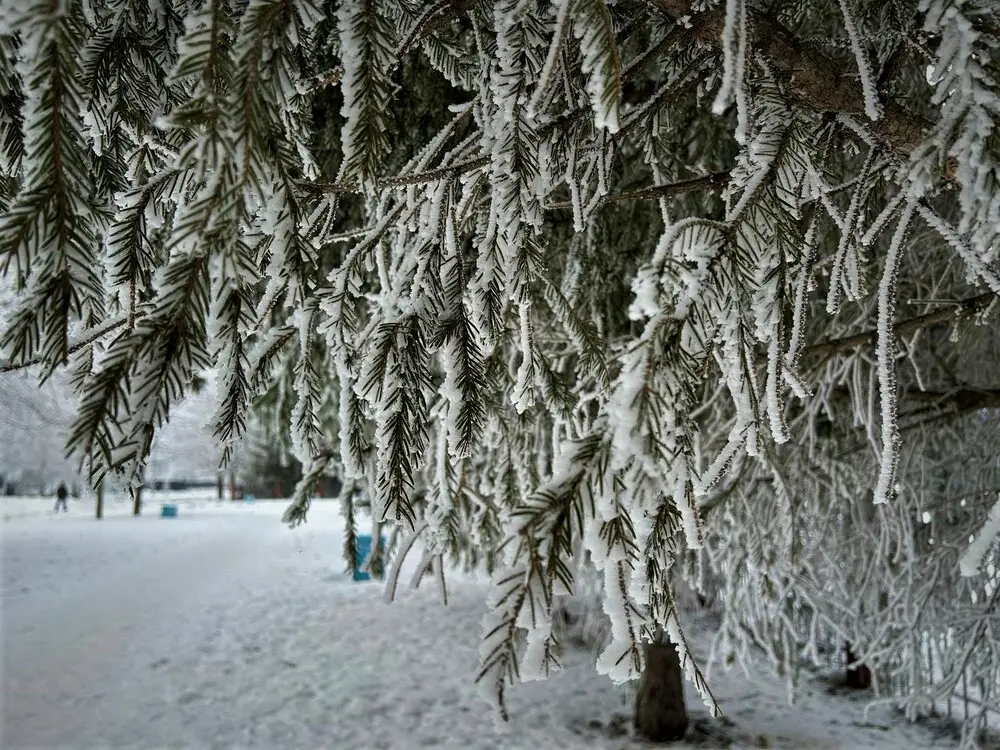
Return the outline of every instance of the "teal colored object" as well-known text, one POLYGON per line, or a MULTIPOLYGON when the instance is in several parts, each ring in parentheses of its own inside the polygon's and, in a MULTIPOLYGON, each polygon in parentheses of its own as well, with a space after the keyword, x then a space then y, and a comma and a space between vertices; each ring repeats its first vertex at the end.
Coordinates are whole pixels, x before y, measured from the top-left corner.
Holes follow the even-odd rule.
POLYGON ((255 499, 255 495, 249 494, 251 495, 245 495, 244 500, 246 504, 251 504, 255 503, 256 497, 255 499))
MULTIPOLYGON (((366 571, 362 571, 361 567, 372 550, 372 535, 357 535, 356 540, 355 571, 353 574, 353 581, 364 581, 371 580, 371 575, 366 571)), ((388 540, 383 536, 381 541, 383 550, 384 550, 388 540)))
POLYGON ((178 509, 177 505, 173 504, 162 504, 161 507, 161 517, 177 517, 178 513, 178 509))

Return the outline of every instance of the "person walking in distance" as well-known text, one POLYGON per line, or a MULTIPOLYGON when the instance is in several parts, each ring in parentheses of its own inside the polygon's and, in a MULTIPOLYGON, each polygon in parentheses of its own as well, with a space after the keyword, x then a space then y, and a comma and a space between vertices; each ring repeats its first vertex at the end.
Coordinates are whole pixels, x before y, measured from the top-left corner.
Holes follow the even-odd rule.
POLYGON ((58 513, 60 506, 61 505, 64 512, 68 512, 68 507, 67 503, 68 491, 64 482, 60 482, 56 492, 57 499, 54 512, 58 513))

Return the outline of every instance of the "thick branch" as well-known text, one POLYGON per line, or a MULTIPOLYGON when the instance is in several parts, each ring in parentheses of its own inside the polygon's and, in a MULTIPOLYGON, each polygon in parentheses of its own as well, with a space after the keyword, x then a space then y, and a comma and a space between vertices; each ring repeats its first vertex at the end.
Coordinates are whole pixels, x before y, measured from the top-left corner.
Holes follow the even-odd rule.
MULTIPOLYGON (((918 330, 985 310, 996 297, 991 291, 959 302, 951 306, 899 322, 892 328, 897 336, 905 336, 918 330)), ((806 347, 803 353, 807 356, 825 358, 842 351, 876 345, 879 331, 872 329, 861 333, 847 337, 829 340, 806 347)))
MULTIPOLYGON (((793 100, 817 111, 864 115, 865 109, 863 92, 853 71, 846 71, 834 60, 814 47, 808 46, 778 22, 763 14, 748 9, 750 24, 748 43, 767 58, 787 93, 793 100)), ((921 143, 933 123, 894 102, 887 102, 883 118, 872 125, 874 133, 896 152, 908 155, 921 143)), ((703 43, 721 48, 725 21, 725 9, 721 8, 698 14, 692 12, 693 0, 653 0, 656 4, 675 20, 689 16, 690 32, 703 43)))

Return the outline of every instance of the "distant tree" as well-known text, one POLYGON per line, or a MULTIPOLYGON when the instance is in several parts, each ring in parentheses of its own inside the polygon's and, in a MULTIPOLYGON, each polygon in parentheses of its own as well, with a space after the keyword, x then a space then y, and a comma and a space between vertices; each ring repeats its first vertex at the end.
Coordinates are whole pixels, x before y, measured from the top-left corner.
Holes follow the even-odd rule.
POLYGON ((882 692, 895 693, 916 716, 972 669, 988 708, 1000 701, 996 551, 998 333, 1000 11, 988 0, 617 0, 441 0, 331 0, 7 2, 0 17, 1 252, 6 276, 22 293, 1 340, 9 368, 68 369, 82 403, 68 445, 97 483, 109 470, 140 478, 156 431, 197 374, 216 365, 221 379, 214 434, 227 461, 257 397, 305 469, 285 520, 301 522, 318 478, 333 471, 353 486, 346 503, 369 502, 378 527, 418 537, 437 572, 445 559, 494 573, 478 680, 502 712, 505 684, 557 668, 552 601, 573 586, 575 560, 583 549, 602 573, 612 635, 596 666, 618 681, 638 676, 645 642, 661 635, 707 704, 715 704, 684 639, 673 590, 678 579, 717 596, 725 614, 717 648, 729 661, 761 645, 793 685, 798 661, 824 631, 851 644, 882 692), (923 654, 931 640, 941 647, 933 666, 923 654))
POLYGON ((76 462, 65 457, 65 442, 75 415, 75 401, 72 391, 58 382, 50 381, 40 388, 37 381, 37 375, 29 372, 12 372, 0 378, 0 471, 19 493, 43 493, 54 490, 59 481, 76 482, 77 470, 76 462))
POLYGON ((247 490, 259 497, 287 497, 302 477, 302 464, 293 456, 288 453, 265 432, 256 432, 251 427, 247 450, 247 463, 248 467, 245 477, 247 490))

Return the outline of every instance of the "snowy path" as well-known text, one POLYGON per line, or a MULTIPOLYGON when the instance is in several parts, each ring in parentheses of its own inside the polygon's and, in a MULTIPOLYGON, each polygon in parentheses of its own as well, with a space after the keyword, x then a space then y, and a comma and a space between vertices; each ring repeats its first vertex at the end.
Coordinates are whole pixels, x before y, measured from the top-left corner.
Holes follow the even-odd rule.
MULTIPOLYGON (((340 572, 340 524, 334 504, 319 504, 304 527, 290 531, 279 523, 280 505, 220 508, 210 504, 183 511, 178 520, 118 517, 98 523, 86 517, 39 518, 2 524, 3 732, 0 743, 5 750, 128 748, 331 748, 335 750, 406 750, 423 747, 480 750, 628 750, 645 746, 627 736, 628 688, 616 688, 594 672, 589 654, 573 650, 564 654, 565 671, 549 682, 518 685, 509 694, 512 723, 499 733, 472 685, 485 591, 475 582, 452 579, 447 612, 432 589, 404 593, 394 604, 383 603, 379 585, 353 583, 340 572)), ((831 697, 806 685, 799 705, 788 708, 782 686, 764 668, 752 681, 737 673, 718 672, 713 684, 731 723, 727 727, 710 723, 692 695, 688 703, 701 728, 720 727, 675 747, 906 748, 950 747, 955 744, 918 728, 886 722, 884 713, 866 723, 860 702, 831 697)))
POLYGON ((99 726, 105 740, 113 744, 129 742, 127 725, 136 714, 176 697, 147 687, 156 670, 169 663, 172 641, 199 643, 210 637, 203 616, 236 591, 249 592, 270 555, 256 552, 261 536, 254 527, 273 524, 274 518, 249 515, 225 518, 224 524, 209 515, 172 522, 153 518, 105 520, 95 537, 84 536, 96 525, 91 519, 54 519, 48 536, 5 528, 3 538, 4 578, 17 574, 19 588, 5 586, 3 625, 5 746, 10 747, 86 746, 80 728, 99 726), (157 536, 167 535, 169 544, 141 545, 150 524, 158 524, 157 536), (21 561, 37 560, 40 552, 57 564, 34 567, 21 561), (74 549, 81 537, 100 544, 74 549), (63 571, 65 580, 54 577, 63 571))

